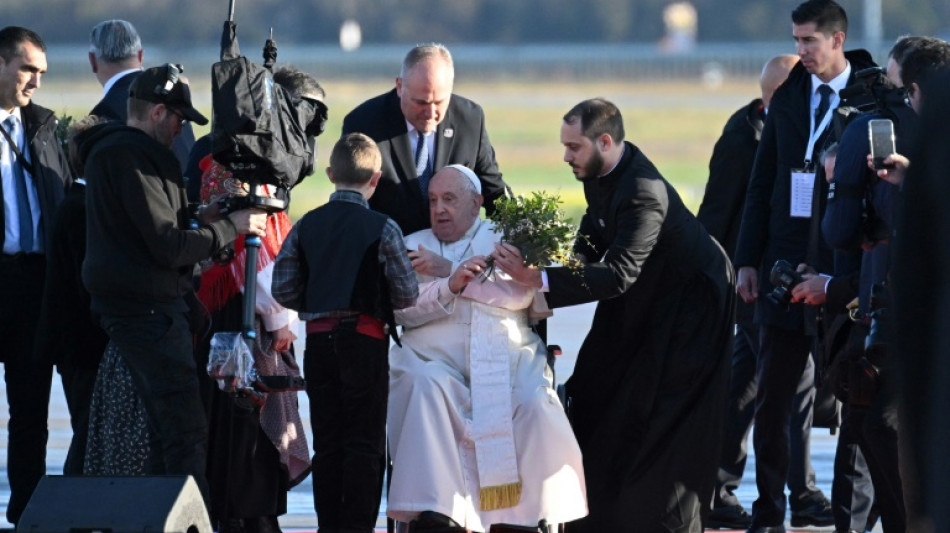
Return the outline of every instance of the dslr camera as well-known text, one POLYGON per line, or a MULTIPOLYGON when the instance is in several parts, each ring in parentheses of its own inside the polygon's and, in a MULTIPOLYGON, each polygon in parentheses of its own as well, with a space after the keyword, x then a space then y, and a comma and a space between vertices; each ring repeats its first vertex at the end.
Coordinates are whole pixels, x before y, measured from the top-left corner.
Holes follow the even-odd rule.
POLYGON ((792 298, 792 289, 803 281, 803 277, 789 262, 780 259, 776 261, 770 272, 770 281, 774 287, 772 291, 767 294, 767 298, 772 302, 784 309, 788 309, 792 298))

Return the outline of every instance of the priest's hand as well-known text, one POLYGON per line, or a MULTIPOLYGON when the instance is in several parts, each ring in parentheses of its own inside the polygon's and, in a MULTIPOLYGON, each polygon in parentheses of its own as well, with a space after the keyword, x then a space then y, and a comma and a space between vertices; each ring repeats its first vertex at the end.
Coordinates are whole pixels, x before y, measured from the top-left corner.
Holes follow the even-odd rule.
POLYGON ((496 266, 508 274, 512 279, 521 284, 526 286, 540 289, 543 285, 540 268, 532 266, 527 266, 519 250, 513 245, 506 243, 497 243, 491 255, 494 259, 496 266))
POLYGON ((456 295, 460 294, 468 284, 482 273, 487 266, 487 264, 484 256, 474 256, 461 263, 454 273, 449 278, 448 287, 456 295))
POLYGON ((450 276, 452 272, 452 262, 420 244, 417 250, 409 250, 408 254, 413 268, 417 273, 433 277, 442 278, 450 276))

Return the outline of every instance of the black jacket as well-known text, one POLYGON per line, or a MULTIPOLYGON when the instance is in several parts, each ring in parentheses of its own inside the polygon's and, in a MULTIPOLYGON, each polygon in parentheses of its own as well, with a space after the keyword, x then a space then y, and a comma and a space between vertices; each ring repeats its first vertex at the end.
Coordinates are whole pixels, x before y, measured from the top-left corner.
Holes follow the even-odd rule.
MULTIPOLYGON (((44 225, 45 246, 48 250, 50 244, 50 235, 49 226, 57 207, 63 199, 66 187, 73 181, 67 161, 56 135, 58 120, 52 111, 31 102, 21 108, 21 115, 29 147, 32 169, 32 179, 36 186, 42 224, 44 225)), ((0 244, 2 244, 5 234, 5 221, 0 215, 0 244)))
MULTIPOLYGON (((820 237, 820 231, 813 231, 812 219, 790 217, 791 171, 803 166, 810 125, 811 76, 799 62, 791 71, 788 78, 776 91, 771 101, 748 187, 734 261, 736 268, 750 266, 758 269, 759 296, 757 300, 756 322, 789 330, 806 331, 802 305, 792 305, 787 312, 766 298, 773 287, 768 278, 771 267, 780 258, 794 265, 806 262, 812 233, 819 235, 815 246, 817 261, 809 261, 820 272, 830 272, 833 267, 831 248, 820 237)), ((861 49, 845 54, 851 66, 851 83, 855 72, 874 65, 869 54, 861 49)), ((817 224, 823 211, 828 188, 819 164, 817 170, 815 194, 818 200, 817 224)), ((828 133, 827 129, 815 146, 816 160, 828 133)))
POLYGON ((757 98, 736 111, 728 120, 714 147, 709 164, 709 176, 702 201, 697 214, 697 218, 709 233, 718 241, 732 258, 735 251, 746 192, 765 118, 763 101, 757 98))
MULTIPOLYGON (((345 116, 341 133, 361 132, 369 136, 377 143, 382 155, 382 175, 377 189, 370 201, 371 208, 388 215, 398 224, 405 235, 430 227, 428 200, 423 198, 420 191, 405 118, 401 111, 399 98, 394 90, 366 101, 345 116)), ((435 142, 434 171, 450 164, 461 164, 471 169, 480 177, 486 212, 491 213, 495 199, 509 192, 496 163, 494 150, 488 137, 483 109, 471 100, 452 94, 444 120, 437 126, 435 142)))
POLYGON ((94 319, 90 310, 90 298, 82 282, 81 273, 86 247, 86 229, 85 184, 73 183, 56 213, 50 226, 50 245, 47 249, 47 272, 41 317, 37 334, 37 352, 42 360, 59 365, 90 370, 97 368, 109 338, 94 319))
POLYGON ((89 128, 79 139, 80 153, 83 159, 88 180, 87 201, 87 252, 83 267, 83 280, 90 293, 93 312, 118 315, 152 309, 185 310, 183 297, 192 290, 192 266, 237 237, 234 225, 226 218, 197 229, 189 229, 189 215, 181 170, 171 151, 139 129, 112 123, 89 128))

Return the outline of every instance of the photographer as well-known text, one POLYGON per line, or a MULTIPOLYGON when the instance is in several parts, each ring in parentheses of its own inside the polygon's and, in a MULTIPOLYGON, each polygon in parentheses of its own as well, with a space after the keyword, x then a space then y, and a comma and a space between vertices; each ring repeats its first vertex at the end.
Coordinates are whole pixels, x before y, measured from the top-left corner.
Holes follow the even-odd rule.
POLYGON ((924 37, 906 37, 897 42, 891 52, 887 71, 888 79, 876 82, 882 89, 873 111, 854 118, 842 135, 835 174, 822 227, 824 237, 835 249, 863 249, 860 275, 858 304, 852 338, 857 346, 851 355, 848 376, 848 422, 855 428, 861 448, 868 462, 885 532, 904 532, 906 519, 897 445, 897 404, 899 391, 895 389, 892 370, 894 356, 890 351, 889 324, 885 319, 887 311, 887 282, 891 257, 888 249, 899 190, 890 180, 882 180, 868 161, 870 150, 868 129, 870 120, 886 118, 894 122, 897 153, 905 153, 914 145, 913 135, 920 98, 919 77, 935 66, 950 63, 950 49, 945 41, 924 37), (907 98, 913 108, 906 106, 901 87, 906 88, 907 98))
POLYGON ((267 216, 258 210, 240 210, 222 217, 213 206, 203 212, 199 229, 189 229, 189 214, 181 169, 170 147, 187 119, 203 125, 209 122, 192 105, 189 87, 178 66, 168 64, 143 71, 131 85, 127 124, 110 123, 92 127, 78 140, 88 179, 87 204, 87 251, 83 266, 83 281, 91 296, 91 307, 127 366, 147 412, 151 448, 161 457, 149 465, 146 474, 193 475, 207 502, 206 460, 207 422, 199 396, 196 364, 193 354, 188 299, 193 299, 192 266, 243 234, 263 235, 267 216))

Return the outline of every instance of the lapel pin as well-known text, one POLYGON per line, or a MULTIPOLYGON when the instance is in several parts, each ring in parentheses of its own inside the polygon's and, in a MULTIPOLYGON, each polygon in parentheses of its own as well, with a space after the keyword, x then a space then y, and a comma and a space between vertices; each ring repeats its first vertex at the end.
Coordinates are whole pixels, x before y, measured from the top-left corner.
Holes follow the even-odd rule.
POLYGON ((454 135, 454 129, 450 128, 446 128, 443 133, 444 138, 452 138, 454 135))

